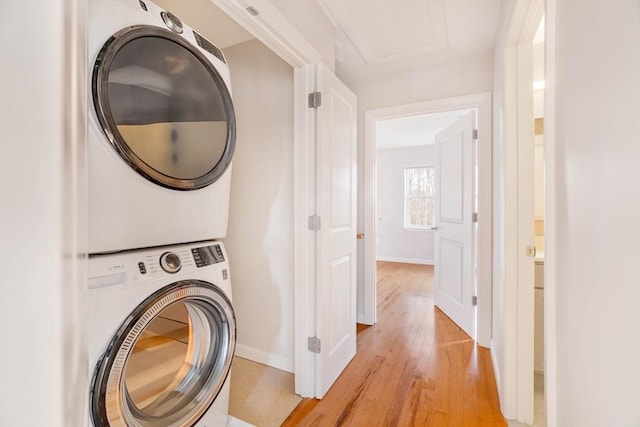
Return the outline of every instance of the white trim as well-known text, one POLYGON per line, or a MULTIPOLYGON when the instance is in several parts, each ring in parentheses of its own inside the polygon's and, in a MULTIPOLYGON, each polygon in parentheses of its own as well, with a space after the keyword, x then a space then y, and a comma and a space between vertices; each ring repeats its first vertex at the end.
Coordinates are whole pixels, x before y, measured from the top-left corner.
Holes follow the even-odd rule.
POLYGON ((504 274, 502 310, 503 342, 503 363, 499 388, 501 404, 505 418, 533 424, 533 319, 533 272, 529 273, 526 265, 534 259, 523 259, 526 245, 533 244, 533 224, 526 218, 533 217, 533 202, 530 213, 522 197, 533 197, 533 182, 531 182, 531 191, 523 191, 523 186, 529 179, 523 172, 527 166, 519 149, 532 142, 532 133, 533 112, 529 105, 530 100, 532 105, 533 59, 531 47, 538 24, 544 12, 544 0, 525 0, 513 3, 513 10, 508 22, 508 31, 503 53, 504 57, 504 132, 502 157, 504 161, 504 274))
POLYGON ((557 427, 557 347, 557 273, 556 269, 557 237, 556 226, 557 222, 556 211, 556 165, 555 154, 556 150, 555 133, 555 57, 556 11, 557 5, 556 0, 547 0, 545 14, 545 98, 544 102, 545 114, 545 128, 544 132, 545 144, 545 256, 544 281, 545 285, 544 296, 544 328, 545 404, 546 427, 557 427))
POLYGON ((294 362, 292 359, 270 353, 248 346, 241 344, 236 344, 235 355, 239 357, 253 361, 268 366, 288 372, 294 373, 294 362))
POLYGON ((62 375, 67 379, 64 384, 65 393, 64 400, 64 422, 73 425, 81 425, 87 418, 88 398, 85 387, 90 379, 87 369, 78 371, 78 366, 88 365, 87 308, 87 296, 86 287, 87 277, 88 235, 87 218, 87 133, 89 81, 86 77, 89 71, 87 56, 88 6, 87 2, 77 0, 63 1, 64 21, 64 44, 66 48, 64 64, 64 85, 62 89, 65 94, 63 110, 66 116, 64 131, 64 189, 62 196, 64 206, 62 226, 63 244, 63 306, 62 327, 64 331, 65 353, 62 375))
POLYGON ((369 325, 375 323, 376 315, 376 274, 375 270, 376 250, 375 246, 376 236, 376 211, 375 207, 376 187, 375 167, 376 163, 375 126, 377 121, 426 113, 472 109, 478 109, 478 133, 479 191, 483 196, 478 199, 478 272, 477 341, 481 346, 489 347, 491 338, 492 296, 491 285, 492 279, 492 128, 491 93, 481 93, 444 99, 432 100, 365 111, 364 138, 364 232, 367 237, 364 242, 364 250, 363 317, 369 325))
POLYGON ((261 0, 257 3, 246 0, 210 0, 237 22, 245 29, 288 63, 295 68, 310 64, 321 62, 321 55, 297 30, 279 11, 271 0, 261 0), (259 11, 259 15, 255 16, 248 12, 249 6, 259 11))
POLYGON ((534 304, 535 295, 534 291, 535 259, 526 253, 526 247, 534 245, 534 186, 534 128, 533 95, 530 84, 533 80, 533 44, 530 42, 521 44, 517 48, 517 128, 517 248, 516 255, 518 282, 517 297, 517 396, 517 421, 531 425, 534 421, 534 304))
POLYGON ((421 265, 434 265, 434 259, 419 259, 411 258, 391 257, 377 256, 377 261, 393 262, 398 263, 416 264, 421 265))
POLYGON ((501 394, 501 387, 502 383, 501 378, 501 372, 497 363, 497 356, 495 352, 495 346, 492 340, 490 350, 491 358, 494 374, 498 395, 499 397, 501 394))
POLYGON ((307 108, 305 94, 315 91, 316 86, 314 65, 294 69, 294 172, 293 176, 294 224, 294 282, 296 286, 294 290, 294 349, 295 371, 295 392, 303 397, 315 397, 315 355, 307 350, 307 338, 315 335, 316 313, 315 309, 316 297, 314 285, 315 281, 315 234, 308 230, 307 217, 315 213, 315 136, 316 132, 315 115, 312 109, 307 108))

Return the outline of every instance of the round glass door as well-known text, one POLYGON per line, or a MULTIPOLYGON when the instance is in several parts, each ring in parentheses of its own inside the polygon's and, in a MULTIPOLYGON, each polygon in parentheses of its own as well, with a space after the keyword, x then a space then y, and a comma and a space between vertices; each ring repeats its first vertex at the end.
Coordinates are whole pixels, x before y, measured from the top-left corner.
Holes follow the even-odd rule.
POLYGON ((141 175, 159 185, 178 190, 190 190, 202 188, 216 181, 230 165, 235 143, 235 117, 230 93, 222 77, 204 54, 181 36, 159 27, 137 26, 123 30, 111 37, 103 47, 95 63, 92 85, 94 104, 98 119, 106 137, 123 159, 141 175))
POLYGON ((235 347, 235 318, 230 302, 219 288, 206 282, 198 281, 176 282, 164 288, 147 298, 119 329, 97 366, 92 387, 91 408, 93 421, 95 426, 152 427, 163 427, 171 425, 191 426, 206 412, 223 386, 229 372, 235 347))

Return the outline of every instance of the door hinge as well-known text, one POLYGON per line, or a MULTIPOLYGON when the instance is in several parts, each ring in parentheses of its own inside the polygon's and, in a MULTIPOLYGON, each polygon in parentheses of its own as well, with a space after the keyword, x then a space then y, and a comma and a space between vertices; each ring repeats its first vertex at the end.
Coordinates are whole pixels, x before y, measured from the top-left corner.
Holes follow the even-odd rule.
POLYGON ((473 130, 472 138, 475 140, 479 139, 478 138, 478 130, 476 129, 473 130))
POLYGON ((477 296, 473 296, 472 299, 472 304, 473 306, 477 306, 477 296))
POLYGON ((321 217, 317 215, 312 215, 308 217, 308 229, 311 231, 319 231, 321 228, 321 217))
POLYGON ((473 223, 477 223, 478 221, 478 213, 476 212, 475 211, 472 215, 472 221, 473 223))
POLYGON ((308 337, 308 350, 313 353, 319 354, 321 351, 321 341, 319 338, 315 337, 308 337))
POLYGON ((537 253, 536 248, 535 246, 527 246, 526 249, 526 255, 530 257, 535 257, 537 253))
POLYGON ((317 108, 321 106, 321 100, 322 102, 321 96, 321 92, 313 92, 308 95, 308 107, 311 108, 317 108))

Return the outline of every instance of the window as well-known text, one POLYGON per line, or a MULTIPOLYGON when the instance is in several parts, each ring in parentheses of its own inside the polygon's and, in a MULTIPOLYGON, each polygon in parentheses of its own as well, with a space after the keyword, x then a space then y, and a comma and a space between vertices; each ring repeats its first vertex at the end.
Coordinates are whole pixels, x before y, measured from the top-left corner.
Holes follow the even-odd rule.
POLYGON ((405 167, 405 228, 428 228, 435 225, 434 215, 435 211, 435 171, 434 167, 405 167))

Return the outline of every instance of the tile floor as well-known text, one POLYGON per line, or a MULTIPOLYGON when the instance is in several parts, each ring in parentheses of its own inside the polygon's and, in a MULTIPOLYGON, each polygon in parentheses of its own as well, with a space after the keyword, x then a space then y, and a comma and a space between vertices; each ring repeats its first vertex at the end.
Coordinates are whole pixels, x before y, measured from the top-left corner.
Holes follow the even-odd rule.
POLYGON ((279 427, 302 399, 294 393, 294 377, 292 373, 286 372, 235 356, 232 366, 229 415, 259 427, 279 427))

